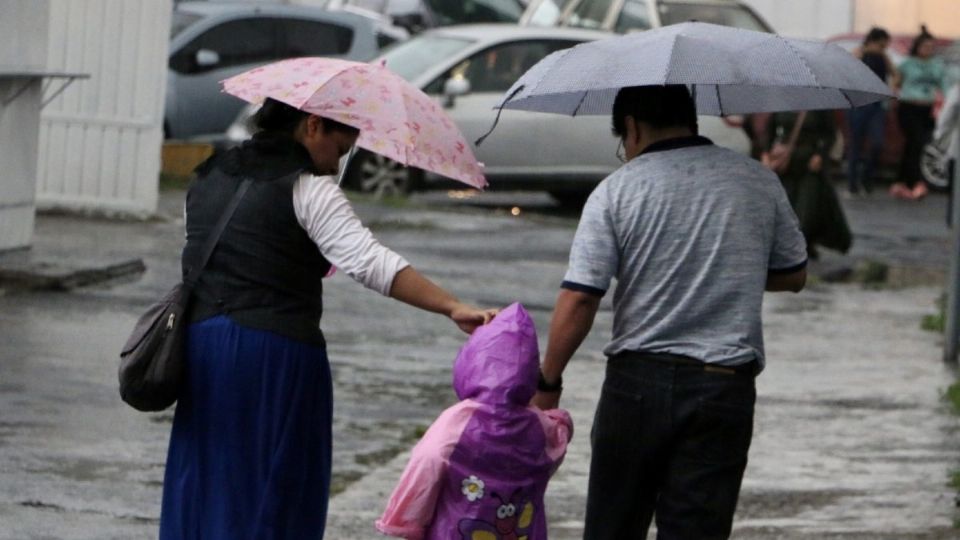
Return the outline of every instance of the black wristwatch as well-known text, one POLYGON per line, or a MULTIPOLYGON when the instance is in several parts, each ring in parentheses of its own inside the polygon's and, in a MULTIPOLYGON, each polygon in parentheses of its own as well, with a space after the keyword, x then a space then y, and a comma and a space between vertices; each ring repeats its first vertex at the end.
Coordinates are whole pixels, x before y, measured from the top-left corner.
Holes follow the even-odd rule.
POLYGON ((558 378, 556 382, 552 384, 547 382, 541 369, 539 376, 537 386, 537 390, 541 392, 551 393, 558 392, 562 391, 562 376, 558 378))

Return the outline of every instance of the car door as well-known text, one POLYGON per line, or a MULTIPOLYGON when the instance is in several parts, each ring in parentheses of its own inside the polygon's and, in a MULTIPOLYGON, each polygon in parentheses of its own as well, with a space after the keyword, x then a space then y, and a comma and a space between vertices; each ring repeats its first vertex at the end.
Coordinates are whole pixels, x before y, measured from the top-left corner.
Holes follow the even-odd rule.
MULTIPOLYGON (((471 87, 469 93, 450 100, 445 109, 471 143, 489 131, 496 116, 495 106, 512 84, 530 67, 551 52, 575 45, 577 41, 549 39, 509 40, 472 55, 426 87, 427 93, 441 96, 445 81, 453 77, 465 78, 471 87)), ((488 176, 520 176, 534 173, 546 163, 536 152, 531 151, 543 122, 550 122, 550 115, 521 111, 504 110, 496 129, 480 146, 474 148, 478 159, 484 163, 488 176)))
POLYGON ((220 81, 243 71, 277 58, 277 28, 273 18, 245 17, 218 23, 200 34, 172 55, 169 62, 171 80, 168 89, 175 94, 175 110, 168 120, 171 137, 184 138, 201 134, 223 132, 236 116, 243 105, 243 101, 220 92, 220 81), (198 61, 198 53, 207 56, 208 63, 198 61), (210 62, 211 57, 217 61, 210 62))

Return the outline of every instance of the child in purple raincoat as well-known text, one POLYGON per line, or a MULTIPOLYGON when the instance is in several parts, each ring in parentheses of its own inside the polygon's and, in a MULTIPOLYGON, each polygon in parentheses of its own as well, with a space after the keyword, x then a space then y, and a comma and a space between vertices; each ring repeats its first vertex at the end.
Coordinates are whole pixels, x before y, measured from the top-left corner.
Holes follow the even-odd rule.
POLYGON ((441 540, 485 538, 507 540, 547 538, 544 496, 548 480, 560 464, 572 433, 572 423, 568 412, 558 409, 544 411, 528 405, 537 387, 539 364, 538 344, 533 322, 520 304, 515 303, 499 313, 493 321, 477 329, 459 353, 454 368, 454 388, 461 401, 443 412, 412 451, 411 459, 376 526, 382 533, 403 538, 441 540))

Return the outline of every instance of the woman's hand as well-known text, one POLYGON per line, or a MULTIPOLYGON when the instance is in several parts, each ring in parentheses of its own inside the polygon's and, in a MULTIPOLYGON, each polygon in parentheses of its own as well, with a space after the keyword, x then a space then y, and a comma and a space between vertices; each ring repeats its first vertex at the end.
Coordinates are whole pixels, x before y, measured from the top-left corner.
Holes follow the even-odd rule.
POLYGON ((823 164, 822 157, 818 154, 814 154, 810 159, 808 163, 808 168, 810 172, 817 173, 821 171, 823 164))
POLYGON ((478 327, 488 323, 496 316, 499 311, 498 309, 481 309, 462 303, 458 303, 451 311, 449 316, 460 329, 466 333, 471 334, 478 327))

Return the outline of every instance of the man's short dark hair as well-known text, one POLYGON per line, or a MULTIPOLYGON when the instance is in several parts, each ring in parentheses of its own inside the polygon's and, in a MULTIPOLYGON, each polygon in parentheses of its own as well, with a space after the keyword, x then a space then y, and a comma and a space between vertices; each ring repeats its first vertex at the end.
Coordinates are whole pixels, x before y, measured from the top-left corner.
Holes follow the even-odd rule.
POLYGON ((698 134, 696 107, 686 85, 666 85, 664 86, 641 86, 625 87, 619 90, 614 102, 612 117, 612 128, 615 135, 622 138, 626 135, 625 116, 632 116, 636 122, 642 122, 659 129, 671 127, 688 127, 694 134, 698 134))

